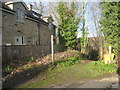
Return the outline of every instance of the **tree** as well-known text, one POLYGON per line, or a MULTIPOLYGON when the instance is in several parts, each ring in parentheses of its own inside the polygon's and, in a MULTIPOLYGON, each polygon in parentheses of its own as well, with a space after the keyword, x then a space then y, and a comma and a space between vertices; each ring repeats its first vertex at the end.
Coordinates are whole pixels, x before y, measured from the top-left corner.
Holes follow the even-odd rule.
POLYGON ((39 1, 38 3, 36 2, 33 3, 34 7, 34 9, 38 11, 39 13, 39 14, 43 15, 44 11, 44 9, 43 11, 44 7, 43 3, 39 1))
MULTIPOLYGON (((103 36, 99 29, 99 26, 100 14, 101 9, 99 3, 98 2, 94 2, 94 4, 92 1, 92 5, 89 11, 90 11, 91 15, 91 18, 93 21, 95 29, 95 33, 97 37, 100 37, 98 39, 99 43, 95 45, 97 45, 97 50, 99 54, 99 59, 102 60, 103 60, 103 52, 104 42, 103 44, 104 40, 103 36)), ((96 43, 97 40, 95 40, 94 44, 95 43, 96 43)), ((96 39, 98 38, 94 38, 96 39)))
POLYGON ((81 53, 85 53, 86 43, 86 34, 87 34, 85 30, 85 5, 84 0, 82 0, 82 37, 80 39, 80 49, 81 53))
POLYGON ((100 22, 100 26, 101 24, 100 28, 104 35, 105 39, 108 44, 111 44, 114 50, 114 53, 117 54, 119 48, 118 47, 119 40, 120 34, 119 26, 120 20, 119 22, 120 16, 118 15, 120 11, 119 9, 120 3, 120 2, 104 2, 100 3, 100 5, 102 9, 101 14, 102 14, 100 22))
POLYGON ((57 11, 59 15, 60 19, 59 25, 57 26, 59 26, 58 31, 60 39, 60 42, 62 42, 70 49, 75 49, 76 43, 77 34, 78 24, 79 24, 80 18, 76 17, 77 11, 76 5, 78 5, 74 2, 73 1, 70 5, 70 8, 66 2, 59 2, 57 7, 57 11))

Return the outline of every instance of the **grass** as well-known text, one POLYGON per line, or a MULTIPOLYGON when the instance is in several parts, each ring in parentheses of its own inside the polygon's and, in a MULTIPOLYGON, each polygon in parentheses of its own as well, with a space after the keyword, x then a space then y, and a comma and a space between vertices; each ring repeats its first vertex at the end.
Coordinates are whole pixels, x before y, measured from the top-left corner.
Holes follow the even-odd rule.
POLYGON ((33 83, 31 83, 20 86, 22 88, 34 88, 49 87, 49 85, 64 83, 72 82, 75 81, 73 82, 79 81, 83 79, 87 79, 92 78, 103 75, 107 73, 111 73, 116 72, 116 67, 114 67, 114 64, 107 65, 105 64, 101 61, 95 61, 84 63, 78 63, 83 61, 85 60, 80 60, 74 57, 71 58, 67 60, 64 60, 56 62, 55 63, 54 65, 50 65, 48 69, 43 73, 44 79, 39 81, 38 80, 33 83))

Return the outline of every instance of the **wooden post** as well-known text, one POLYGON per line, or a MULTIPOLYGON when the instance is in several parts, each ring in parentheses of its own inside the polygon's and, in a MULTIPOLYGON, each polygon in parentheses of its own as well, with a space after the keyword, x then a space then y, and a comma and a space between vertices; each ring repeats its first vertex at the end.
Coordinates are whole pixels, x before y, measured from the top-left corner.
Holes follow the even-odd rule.
POLYGON ((119 75, 120 71, 119 72, 120 68, 120 41, 119 43, 120 37, 118 37, 118 39, 117 46, 118 44, 117 49, 117 58, 118 70, 118 81, 119 79, 118 84, 118 90, 120 90, 120 73, 119 75))
POLYGON ((54 49, 53 44, 54 46, 53 39, 53 35, 51 35, 51 48, 52 60, 52 64, 54 64, 54 49))
POLYGON ((111 56, 112 46, 110 44, 109 48, 109 52, 110 64, 111 62, 111 56))

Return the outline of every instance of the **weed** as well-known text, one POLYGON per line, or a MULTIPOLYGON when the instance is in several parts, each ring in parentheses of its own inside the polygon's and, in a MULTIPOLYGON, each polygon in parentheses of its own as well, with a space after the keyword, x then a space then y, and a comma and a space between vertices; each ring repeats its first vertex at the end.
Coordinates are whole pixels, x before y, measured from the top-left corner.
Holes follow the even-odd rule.
POLYGON ((5 72, 11 72, 13 69, 13 67, 7 66, 4 68, 5 72))
POLYGON ((78 58, 74 57, 71 57, 70 60, 76 60, 78 58))
POLYGON ((30 65, 26 65, 24 68, 28 70, 34 70, 36 68, 34 66, 30 65))
POLYGON ((25 61, 29 62, 30 61, 34 61, 34 58, 32 57, 27 57, 29 58, 25 58, 25 61))

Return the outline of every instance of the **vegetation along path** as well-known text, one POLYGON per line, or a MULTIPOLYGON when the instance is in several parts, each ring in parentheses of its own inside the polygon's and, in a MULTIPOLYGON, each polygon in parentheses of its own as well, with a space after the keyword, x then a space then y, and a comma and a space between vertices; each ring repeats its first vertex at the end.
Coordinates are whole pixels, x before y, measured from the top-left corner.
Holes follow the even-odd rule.
MULTIPOLYGON (((102 88, 106 87, 106 88, 111 86, 111 84, 117 84, 117 83, 118 81, 116 73, 115 75, 116 68, 112 65, 106 65, 104 64, 100 61, 89 61, 79 60, 74 62, 77 62, 73 65, 70 64, 71 60, 75 61, 74 60, 74 58, 71 58, 70 62, 69 60, 65 62, 59 62, 55 65, 50 65, 48 69, 42 74, 26 83, 20 86, 20 87, 25 88, 44 88, 48 87, 53 88, 85 88, 102 88), (96 87, 93 86, 95 86, 94 84, 96 83, 96 87)), ((117 85, 115 86, 117 89, 117 85)))

